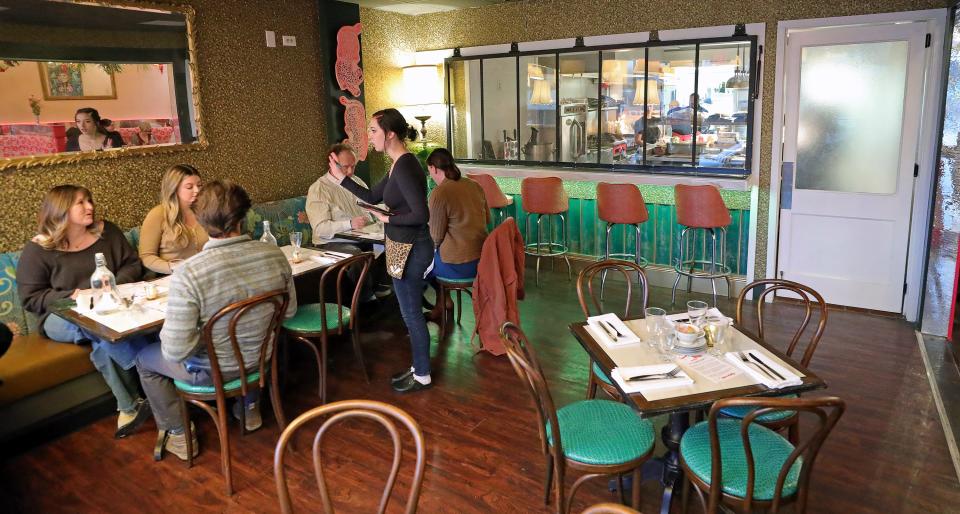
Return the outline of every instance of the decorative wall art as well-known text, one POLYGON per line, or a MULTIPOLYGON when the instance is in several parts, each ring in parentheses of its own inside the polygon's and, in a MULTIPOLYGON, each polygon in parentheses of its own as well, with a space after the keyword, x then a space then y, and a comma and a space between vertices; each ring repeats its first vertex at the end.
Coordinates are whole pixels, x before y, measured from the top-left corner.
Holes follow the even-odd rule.
POLYGON ((117 99, 113 68, 99 65, 85 65, 77 63, 51 62, 39 62, 40 78, 43 88, 44 100, 112 99, 117 99))

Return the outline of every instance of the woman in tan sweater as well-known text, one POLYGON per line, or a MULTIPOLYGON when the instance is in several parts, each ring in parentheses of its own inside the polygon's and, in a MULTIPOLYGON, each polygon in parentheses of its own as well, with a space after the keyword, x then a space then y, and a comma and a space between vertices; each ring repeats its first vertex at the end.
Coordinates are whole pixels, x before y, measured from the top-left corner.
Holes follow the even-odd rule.
MULTIPOLYGON (((431 177, 438 184, 431 193, 428 204, 430 213, 430 233, 435 245, 434 266, 430 277, 454 279, 463 279, 475 277, 482 247, 488 233, 487 226, 490 219, 490 214, 482 187, 472 180, 462 175, 448 149, 438 148, 429 155, 426 162, 431 177)), ((452 310, 452 303, 448 297, 438 301, 427 319, 441 320, 443 305, 452 310)))
POLYGON ((160 203, 148 213, 142 225, 139 243, 139 255, 145 267, 157 273, 170 274, 180 262, 200 252, 209 236, 198 223, 190 207, 195 200, 201 186, 200 174, 193 166, 186 164, 178 164, 170 167, 164 174, 161 182, 160 203))

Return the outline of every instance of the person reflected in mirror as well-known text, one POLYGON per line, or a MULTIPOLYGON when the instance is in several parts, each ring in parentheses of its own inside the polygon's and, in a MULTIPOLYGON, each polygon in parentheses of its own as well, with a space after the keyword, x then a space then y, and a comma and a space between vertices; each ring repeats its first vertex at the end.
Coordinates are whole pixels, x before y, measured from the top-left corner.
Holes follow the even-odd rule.
POLYGON ((38 218, 38 234, 24 247, 16 272, 18 291, 25 310, 39 317, 40 334, 54 341, 78 344, 89 342, 92 347, 90 358, 115 397, 119 412, 115 438, 128 436, 149 417, 150 409, 139 395, 137 375, 134 365, 136 354, 151 342, 152 337, 136 336, 113 343, 97 336, 57 315, 54 311, 60 304, 89 291, 92 276, 96 268, 95 254, 103 253, 108 268, 114 273, 117 285, 141 280, 142 270, 141 261, 121 230, 114 224, 96 218, 92 193, 84 187, 73 185, 59 185, 50 190, 44 198, 38 218))
POLYGON ((96 151, 114 148, 119 148, 123 146, 123 140, 119 133, 107 130, 97 110, 87 107, 78 109, 75 114, 75 122, 81 134, 77 137, 77 147, 71 147, 69 141, 66 151, 96 151))
POLYGON ((422 390, 431 387, 430 350, 430 337, 421 306, 425 284, 424 276, 433 259, 433 243, 428 226, 429 218, 426 175, 417 158, 406 148, 405 140, 416 140, 418 131, 408 124, 401 113, 394 108, 374 112, 369 124, 369 139, 377 152, 385 152, 392 162, 388 175, 370 189, 365 188, 351 180, 345 180, 346 176, 334 166, 329 170, 340 184, 360 199, 370 204, 384 203, 392 215, 372 212, 384 225, 387 242, 387 265, 404 322, 410 334, 413 363, 411 367, 396 374, 391 379, 394 391, 403 393, 422 390))
POLYGON ((78 151, 76 150, 70 150, 71 148, 78 149, 79 147, 78 139, 81 133, 81 131, 77 127, 73 126, 65 129, 66 145, 66 151, 78 151))
POLYGON ((137 132, 132 135, 130 139, 130 146, 136 146, 151 145, 158 144, 153 135, 153 127, 150 121, 140 121, 137 132))
POLYGON ((441 298, 439 293, 440 289, 436 279, 466 279, 476 277, 481 250, 488 233, 487 226, 490 221, 490 214, 483 188, 471 179, 461 174, 450 151, 444 148, 437 148, 431 152, 426 161, 428 172, 437 185, 431 192, 428 203, 430 215, 429 228, 435 246, 432 272, 428 277, 437 293, 437 301, 426 319, 440 324, 445 310, 452 311, 453 304, 448 294, 441 298))
POLYGON ((169 274, 183 261, 200 252, 210 237, 198 222, 191 208, 200 192, 202 184, 199 170, 188 164, 176 164, 166 170, 161 180, 160 197, 160 204, 151 209, 145 218, 141 227, 139 243, 139 255, 145 267, 157 273, 169 274))

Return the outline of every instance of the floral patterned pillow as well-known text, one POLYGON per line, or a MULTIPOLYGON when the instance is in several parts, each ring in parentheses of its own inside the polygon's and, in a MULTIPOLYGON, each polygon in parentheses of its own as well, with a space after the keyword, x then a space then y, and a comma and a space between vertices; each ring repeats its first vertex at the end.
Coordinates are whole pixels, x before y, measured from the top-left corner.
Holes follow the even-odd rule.
POLYGON ((26 335, 35 330, 36 319, 24 311, 17 289, 16 278, 16 270, 21 251, 0 254, 0 323, 7 325, 15 335, 26 335))
POLYGON ((254 240, 258 240, 263 232, 263 221, 269 221, 271 225, 271 232, 277 240, 279 246, 289 245, 289 234, 296 231, 303 232, 302 241, 307 242, 312 241, 312 229, 305 211, 305 196, 292 198, 254 205, 247 215, 246 220, 246 229, 254 240))

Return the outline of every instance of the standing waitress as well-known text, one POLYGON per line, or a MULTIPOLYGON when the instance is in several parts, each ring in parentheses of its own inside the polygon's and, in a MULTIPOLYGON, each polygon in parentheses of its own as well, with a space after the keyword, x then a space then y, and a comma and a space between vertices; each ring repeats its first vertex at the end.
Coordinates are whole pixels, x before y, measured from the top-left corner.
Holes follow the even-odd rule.
POLYGON ((342 186, 369 204, 385 203, 392 215, 370 212, 384 223, 387 242, 387 266, 400 307, 403 320, 410 334, 413 362, 412 367, 394 375, 391 380, 394 390, 402 393, 422 390, 431 386, 430 365, 430 337, 421 307, 421 300, 425 285, 424 276, 433 259, 433 243, 429 232, 426 175, 417 158, 407 150, 403 141, 416 138, 417 131, 408 124, 400 112, 391 108, 374 113, 369 124, 370 140, 377 151, 385 152, 393 162, 388 175, 369 190, 351 180, 343 180, 344 176, 339 168, 336 155, 330 154, 330 171, 342 186))

